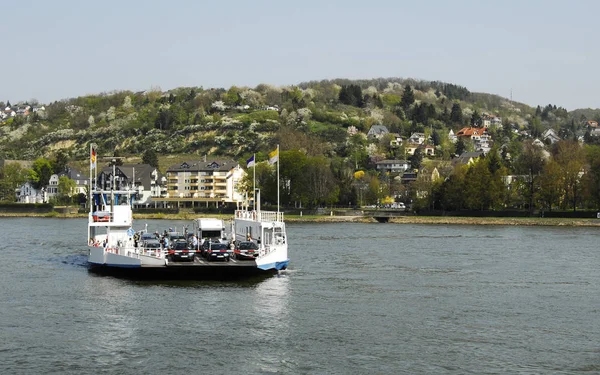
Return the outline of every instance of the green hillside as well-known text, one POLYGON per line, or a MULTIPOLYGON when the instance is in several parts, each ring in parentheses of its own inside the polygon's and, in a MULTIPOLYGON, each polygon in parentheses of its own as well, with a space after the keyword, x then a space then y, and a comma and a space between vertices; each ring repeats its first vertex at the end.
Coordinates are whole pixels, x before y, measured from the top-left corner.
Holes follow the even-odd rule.
MULTIPOLYGON (((141 92, 124 91, 77 97, 43 105, 36 103, 0 103, 2 109, 9 106, 18 112, 14 115, 5 110, 0 129, 0 159, 32 160, 41 157, 86 165, 90 142, 98 145, 98 155, 120 155, 139 162, 144 154, 158 156, 159 168, 164 172, 168 166, 181 160, 211 156, 230 157, 242 163, 255 152, 260 162, 279 144, 286 166, 287 190, 283 195, 284 203, 305 205, 373 203, 396 199, 421 201, 424 206, 447 209, 462 208, 484 209, 513 206, 518 207, 541 206, 543 199, 549 199, 549 206, 583 205, 583 194, 564 186, 562 196, 540 197, 533 186, 525 186, 528 192, 523 199, 496 196, 484 197, 482 201, 470 201, 454 196, 450 202, 451 187, 464 192, 465 186, 441 186, 437 193, 432 186, 417 188, 399 182, 399 177, 376 171, 376 162, 390 159, 409 159, 411 166, 421 176, 435 168, 447 182, 460 177, 464 183, 467 171, 458 172, 450 160, 463 152, 476 150, 472 142, 452 142, 448 134, 466 127, 481 127, 485 119, 494 118, 500 122, 488 129, 491 151, 487 159, 489 172, 497 179, 514 174, 526 175, 528 170, 524 164, 532 139, 541 139, 548 154, 558 159, 560 151, 541 136, 548 129, 553 129, 559 138, 567 142, 583 141, 591 146, 599 143, 587 127, 586 120, 600 119, 599 110, 577 110, 570 113, 555 104, 532 107, 496 95, 470 92, 467 88, 449 83, 396 78, 379 78, 366 80, 339 79, 304 82, 296 86, 280 87, 262 84, 254 88, 243 87, 219 88, 183 87, 164 92, 158 89, 141 92), (424 155, 421 147, 411 157, 406 141, 413 133, 425 133, 425 144, 435 151, 434 155, 424 155), (366 138, 372 125, 384 125, 390 133, 378 138, 366 138), (402 137, 403 143, 395 146, 396 134, 402 137), (365 178, 357 178, 355 172, 367 173, 365 178)), ((262 182, 267 197, 274 189, 274 178, 265 171, 262 182)), ((491 186, 489 181, 483 180, 470 194, 491 186)), ((587 206, 595 203, 592 190, 588 190, 587 206)), ((587 167, 593 164, 592 151, 587 151, 587 167)), ((501 189, 500 195, 512 193, 501 189)))
MULTIPOLYGON (((469 92, 465 87, 438 82, 428 82, 390 78, 367 80, 329 80, 302 83, 297 86, 283 87, 260 85, 254 88, 231 87, 227 89, 179 88, 165 92, 157 89, 138 93, 125 91, 78 97, 47 104, 44 109, 26 117, 18 117, 6 120, 0 128, 0 157, 12 159, 30 159, 40 156, 50 157, 59 149, 67 150, 73 158, 84 158, 89 141, 98 144, 100 153, 107 154, 116 150, 122 155, 138 155, 151 148, 161 155, 172 154, 216 154, 242 158, 258 150, 266 151, 279 142, 283 149, 302 148, 310 154, 348 157, 347 130, 353 126, 360 132, 367 132, 372 124, 383 124, 392 132, 407 137, 414 131, 436 130, 441 134, 450 129, 456 131, 470 123, 474 114, 488 113, 502 117, 505 122, 523 130, 529 129, 536 109, 495 95, 469 92), (459 105, 463 116, 451 119, 450 115, 454 104, 459 105), (403 101, 404 88, 412 86, 414 101, 409 96, 403 101), (361 89, 346 96, 347 87, 361 89)), ((559 129, 568 125, 569 116, 562 112, 541 122, 542 127, 559 129)))

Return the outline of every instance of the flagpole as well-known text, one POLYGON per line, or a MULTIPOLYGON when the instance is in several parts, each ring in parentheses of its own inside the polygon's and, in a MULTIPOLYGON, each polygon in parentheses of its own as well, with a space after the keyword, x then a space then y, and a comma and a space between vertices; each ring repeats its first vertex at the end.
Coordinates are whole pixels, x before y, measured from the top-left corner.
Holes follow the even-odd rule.
POLYGON ((93 177, 92 172, 93 174, 92 165, 92 157, 93 147, 93 143, 90 143, 90 165, 89 184, 89 191, 88 202, 90 210, 91 213, 92 211, 92 200, 93 194, 92 183, 93 177))
POLYGON ((255 152, 253 155, 253 162, 254 160, 253 169, 253 210, 256 210, 256 167, 256 161, 255 152))
POLYGON ((279 214, 280 208, 280 196, 279 187, 280 189, 279 182, 279 166, 280 162, 279 143, 277 146, 277 211, 279 214))

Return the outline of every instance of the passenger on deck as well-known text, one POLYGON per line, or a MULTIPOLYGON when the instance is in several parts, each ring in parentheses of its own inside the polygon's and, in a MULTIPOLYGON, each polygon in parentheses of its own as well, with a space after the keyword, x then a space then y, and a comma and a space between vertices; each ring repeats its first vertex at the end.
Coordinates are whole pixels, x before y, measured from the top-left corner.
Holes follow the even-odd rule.
POLYGON ((198 247, 198 240, 195 234, 193 235, 192 236, 192 247, 195 249, 199 248, 198 247))

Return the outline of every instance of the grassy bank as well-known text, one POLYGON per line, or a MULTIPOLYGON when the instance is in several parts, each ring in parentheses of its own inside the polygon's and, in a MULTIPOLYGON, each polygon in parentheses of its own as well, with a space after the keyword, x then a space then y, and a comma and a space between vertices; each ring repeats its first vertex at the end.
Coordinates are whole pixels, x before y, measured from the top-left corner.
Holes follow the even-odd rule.
MULTIPOLYGON (((600 219, 545 218, 533 217, 529 218, 489 217, 415 216, 391 217, 389 223, 400 224, 422 224, 445 225, 502 225, 545 226, 600 227, 600 219)), ((340 216, 318 215, 285 215, 286 222, 352 222, 373 223, 377 222, 373 218, 364 216, 340 216)), ((209 217, 227 220, 231 219, 233 215, 219 214, 200 214, 190 213, 168 214, 157 213, 153 214, 133 214, 134 220, 147 220, 151 219, 166 220, 191 220, 200 217, 209 217)), ((48 213, 0 213, 0 217, 29 217, 52 218, 87 218, 87 214, 63 214, 55 212, 48 213)))

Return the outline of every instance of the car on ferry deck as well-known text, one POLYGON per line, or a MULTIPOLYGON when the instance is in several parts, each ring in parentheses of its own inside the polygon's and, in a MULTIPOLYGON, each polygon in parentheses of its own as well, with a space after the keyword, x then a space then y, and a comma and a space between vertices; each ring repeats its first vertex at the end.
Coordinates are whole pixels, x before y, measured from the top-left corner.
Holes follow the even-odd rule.
POLYGON ((162 247, 160 243, 157 239, 153 238, 155 239, 149 239, 142 242, 142 249, 143 247, 145 253, 149 253, 153 255, 160 254, 161 250, 162 252, 162 247))
POLYGON ((229 247, 228 243, 208 241, 203 244, 203 254, 207 261, 218 260, 229 261, 231 256, 229 247))
POLYGON ((142 233, 140 238, 140 242, 141 240, 143 244, 144 241, 153 240, 157 240, 157 235, 154 233, 142 233))
POLYGON ((194 253, 189 247, 187 241, 183 240, 176 240, 169 245, 168 253, 171 261, 194 261, 194 253))
POLYGON ((243 241, 238 243, 234 250, 234 258, 240 260, 251 260, 255 259, 258 255, 258 246, 255 242, 251 241, 243 241))

